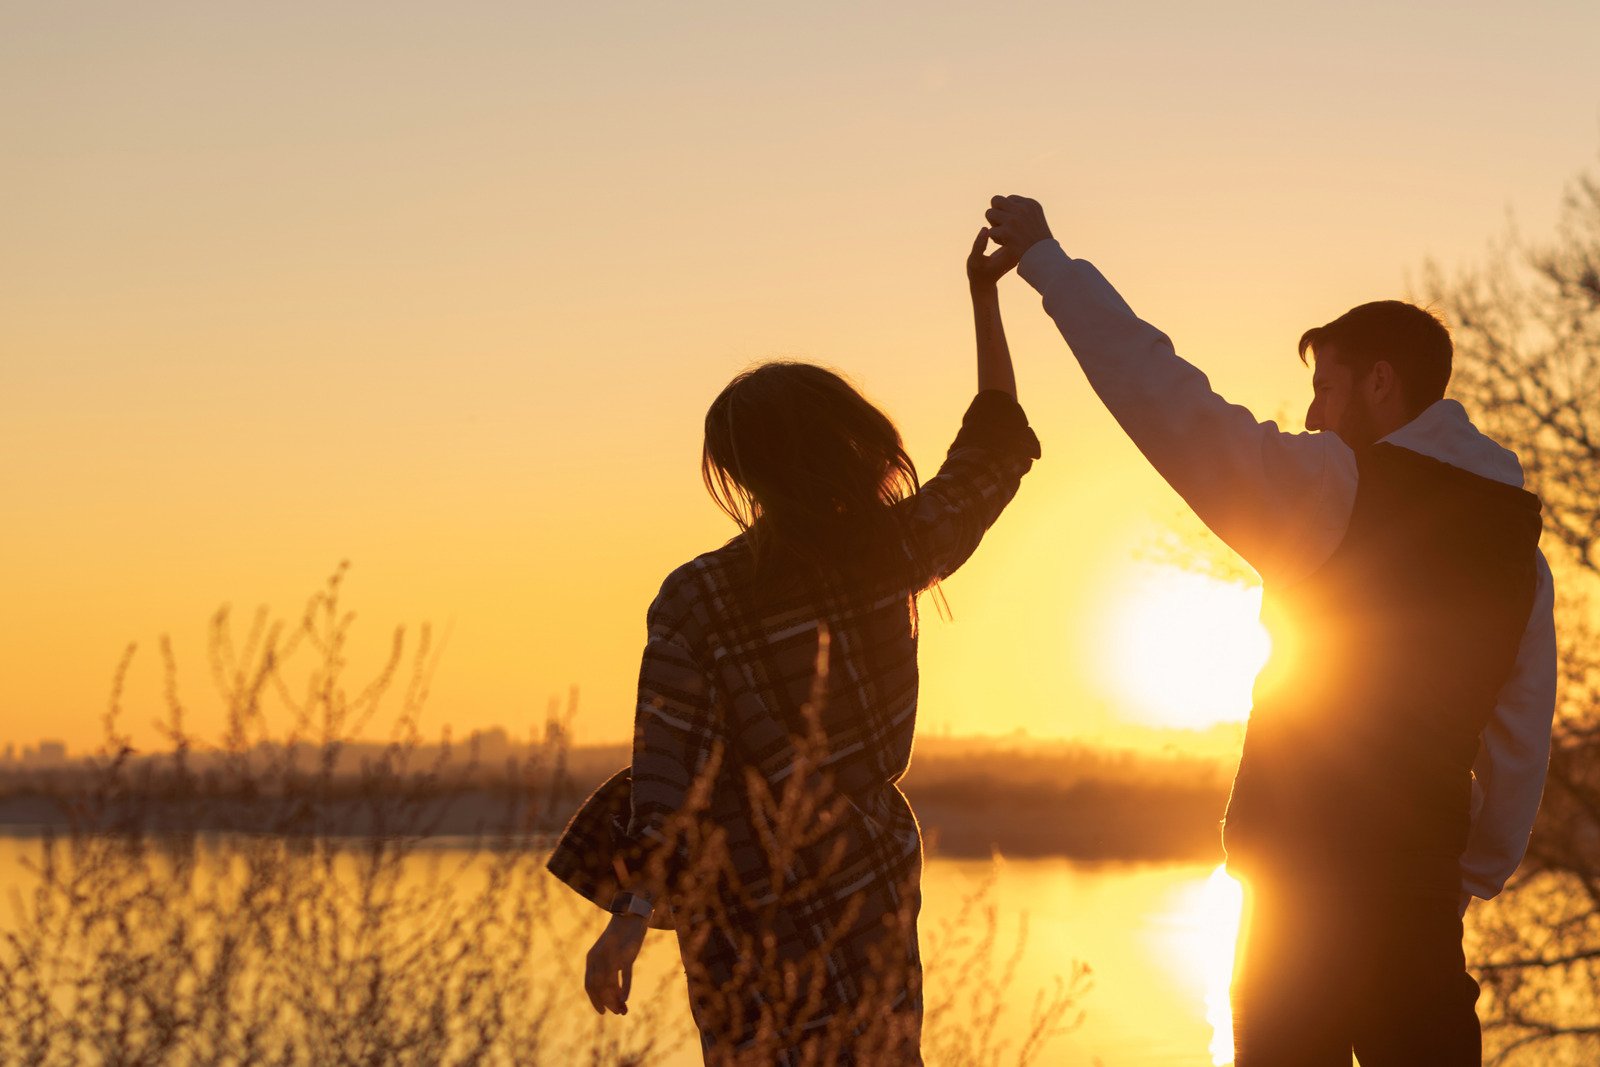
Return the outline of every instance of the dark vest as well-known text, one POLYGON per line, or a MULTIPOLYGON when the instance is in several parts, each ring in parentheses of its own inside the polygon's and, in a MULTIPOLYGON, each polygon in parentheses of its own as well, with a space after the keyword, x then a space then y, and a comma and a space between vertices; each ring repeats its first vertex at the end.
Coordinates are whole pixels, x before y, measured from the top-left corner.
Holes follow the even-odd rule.
POLYGON ((1510 674, 1534 599, 1540 504, 1536 496, 1394 445, 1378 444, 1357 454, 1358 488, 1347 535, 1326 563, 1306 579, 1264 594, 1262 620, 1272 638, 1273 652, 1255 687, 1254 703, 1225 821, 1224 840, 1231 868, 1245 874, 1270 872, 1397 891, 1457 892, 1459 859, 1470 831, 1471 769, 1498 692, 1510 674))

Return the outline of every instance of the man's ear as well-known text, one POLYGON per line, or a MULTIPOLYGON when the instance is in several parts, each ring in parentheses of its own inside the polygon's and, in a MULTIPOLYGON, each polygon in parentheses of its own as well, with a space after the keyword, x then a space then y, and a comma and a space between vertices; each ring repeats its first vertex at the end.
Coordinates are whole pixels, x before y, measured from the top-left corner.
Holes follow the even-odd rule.
POLYGON ((1384 360, 1378 360, 1373 364, 1366 383, 1370 399, 1375 403, 1382 403, 1398 395, 1400 385, 1398 377, 1391 363, 1384 360))

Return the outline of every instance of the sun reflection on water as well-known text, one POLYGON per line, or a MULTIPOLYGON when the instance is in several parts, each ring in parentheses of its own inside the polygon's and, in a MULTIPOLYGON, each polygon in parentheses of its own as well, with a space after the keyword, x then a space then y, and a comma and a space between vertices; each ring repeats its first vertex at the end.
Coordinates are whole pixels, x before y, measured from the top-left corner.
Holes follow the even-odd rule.
POLYGON ((1241 912, 1243 893, 1242 886, 1219 865, 1205 883, 1204 899, 1211 944, 1210 974, 1205 999, 1207 1020, 1214 1030, 1209 1048, 1215 1065, 1231 1064, 1234 1059, 1231 1007, 1229 993, 1234 963, 1234 954, 1241 912))
POLYGON ((1171 913, 1173 928, 1169 944, 1174 968, 1202 993, 1206 1020, 1212 1031, 1209 1047, 1212 1063, 1217 1067, 1233 1063, 1234 1053, 1229 993, 1243 898, 1243 888, 1219 864, 1205 880, 1193 883, 1183 890, 1171 913))

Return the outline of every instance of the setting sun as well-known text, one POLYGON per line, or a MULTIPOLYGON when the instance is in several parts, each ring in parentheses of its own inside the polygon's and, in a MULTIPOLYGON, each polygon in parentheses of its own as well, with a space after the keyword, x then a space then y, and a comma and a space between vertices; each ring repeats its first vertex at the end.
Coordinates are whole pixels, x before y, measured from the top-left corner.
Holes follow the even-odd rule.
POLYGON ((1269 639, 1259 620, 1261 590, 1168 566, 1142 572, 1109 620, 1104 657, 1110 684, 1126 704, 1130 714, 1155 726, 1202 729, 1221 722, 1242 722, 1249 714, 1252 682, 1268 657, 1269 639))

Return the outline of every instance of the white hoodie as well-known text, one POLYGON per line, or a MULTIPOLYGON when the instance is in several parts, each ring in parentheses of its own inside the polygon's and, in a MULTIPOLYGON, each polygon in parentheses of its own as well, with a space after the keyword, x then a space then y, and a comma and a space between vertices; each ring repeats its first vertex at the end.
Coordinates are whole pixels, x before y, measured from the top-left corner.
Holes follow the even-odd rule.
MULTIPOLYGON (((1140 319, 1088 261, 1070 259, 1054 239, 1036 243, 1023 257, 1019 272, 1039 293, 1098 396, 1139 449, 1208 526, 1234 548, 1271 584, 1281 588, 1311 574, 1332 555, 1345 536, 1356 496, 1358 476, 1354 452, 1334 433, 1286 433, 1215 394, 1204 374, 1178 356, 1166 335, 1140 319)), ((1498 694, 1496 709, 1482 736, 1474 768, 1472 830, 1461 860, 1462 892, 1487 899, 1497 894, 1523 858, 1540 800, 1548 761, 1557 682, 1551 570, 1540 552, 1534 603, 1512 672, 1498 694)), ((1459 402, 1441 399, 1383 440, 1496 481, 1521 487, 1524 478, 1516 456, 1476 430, 1459 402)))

